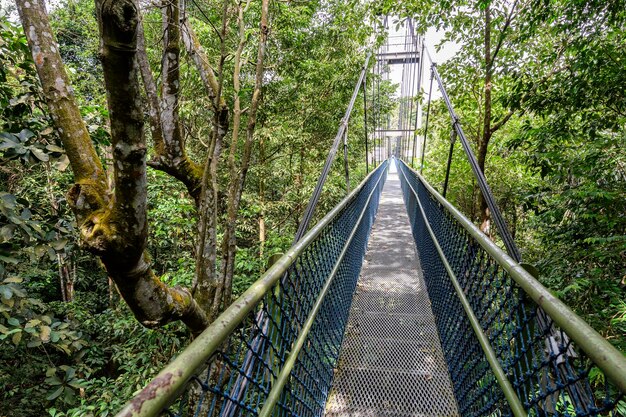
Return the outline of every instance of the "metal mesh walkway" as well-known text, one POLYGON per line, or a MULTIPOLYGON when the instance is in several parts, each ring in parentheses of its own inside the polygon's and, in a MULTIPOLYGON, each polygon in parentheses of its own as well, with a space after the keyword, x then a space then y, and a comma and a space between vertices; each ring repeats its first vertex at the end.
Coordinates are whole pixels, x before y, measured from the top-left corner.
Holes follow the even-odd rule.
POLYGON ((350 312, 333 386, 327 402, 326 416, 359 416, 457 416, 458 412, 446 364, 442 353, 434 318, 416 252, 395 166, 392 164, 383 192, 376 220, 372 229, 367 253, 350 312))

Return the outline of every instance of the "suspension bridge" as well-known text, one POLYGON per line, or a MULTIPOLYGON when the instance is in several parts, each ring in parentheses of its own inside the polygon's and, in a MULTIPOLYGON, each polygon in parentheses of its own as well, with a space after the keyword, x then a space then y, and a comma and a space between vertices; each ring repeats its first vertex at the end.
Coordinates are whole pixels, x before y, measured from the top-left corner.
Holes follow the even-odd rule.
MULTIPOLYGON (((409 20, 399 43, 390 38, 376 52, 376 63, 370 65, 368 56, 291 249, 127 404, 117 416, 356 416, 626 416, 626 358, 537 281, 524 264, 476 160, 432 59, 428 106, 435 82, 450 113, 452 131, 463 147, 506 248, 498 247, 445 198, 447 178, 441 194, 420 175, 428 129, 428 110, 422 136, 416 134, 422 106, 414 97, 421 93, 427 52, 409 20), (347 125, 361 89, 370 116, 364 132, 368 176, 314 226, 308 227, 327 176, 342 142, 347 159, 347 125), (398 120, 384 115, 381 83, 390 82, 392 65, 401 67, 398 120)), ((350 188, 346 162, 346 185, 350 188)))

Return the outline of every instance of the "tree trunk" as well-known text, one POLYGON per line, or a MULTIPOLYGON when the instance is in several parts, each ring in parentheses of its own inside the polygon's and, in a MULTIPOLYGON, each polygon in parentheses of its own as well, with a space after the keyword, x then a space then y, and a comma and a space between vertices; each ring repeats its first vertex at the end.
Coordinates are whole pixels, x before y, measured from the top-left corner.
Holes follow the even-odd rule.
POLYGON ((164 32, 163 37, 164 49, 161 62, 161 71, 163 75, 163 80, 161 86, 161 97, 157 93, 157 86, 148 61, 142 24, 138 23, 137 34, 137 59, 146 94, 149 113, 149 118, 155 153, 149 165, 154 168, 170 174, 184 184, 197 206, 199 202, 201 192, 202 168, 186 155, 179 113, 180 77, 180 9, 177 1, 165 1, 162 7, 162 15, 164 32))
POLYGON ((60 133, 75 176, 75 183, 67 197, 78 221, 82 243, 89 250, 101 258, 107 271, 136 317, 145 326, 158 326, 173 320, 181 319, 196 333, 208 326, 207 318, 194 301, 189 291, 179 288, 169 288, 154 275, 145 253, 147 234, 146 149, 143 131, 143 120, 135 61, 137 25, 139 21, 137 4, 132 0, 121 0, 114 2, 97 1, 96 6, 101 36, 101 51, 110 116, 114 169, 114 190, 108 189, 104 170, 83 121, 70 87, 50 25, 43 0, 18 0, 17 5, 51 114, 60 133))
MULTIPOLYGON (((248 114, 246 137, 238 175, 231 176, 231 184, 229 192, 228 217, 223 244, 222 275, 223 286, 218 289, 213 305, 217 309, 221 301, 223 308, 231 303, 232 293, 232 282, 234 274, 236 247, 236 236, 237 218, 246 177, 249 167, 256 123, 257 114, 261 99, 261 92, 264 70, 264 61, 268 30, 268 16, 269 0, 262 0, 259 43, 257 57, 256 68, 255 85, 248 114)), ((245 42, 245 29, 243 25, 243 11, 240 7, 240 30, 241 42, 245 42)), ((236 174, 236 170, 232 170, 232 174, 236 174)), ((231 155, 234 155, 231 147, 231 155)), ((234 158, 232 166, 234 169, 234 158)))
POLYGON ((260 273, 261 274, 265 272, 265 266, 263 260, 265 253, 266 230, 265 219, 265 177, 266 173, 265 164, 265 143, 262 135, 259 141, 259 163, 260 167, 259 190, 259 200, 260 210, 258 222, 259 232, 259 259, 261 260, 260 273))
MULTIPOLYGON (((229 113, 222 96, 224 62, 227 56, 226 47, 226 38, 228 33, 229 1, 224 0, 222 12, 222 26, 220 34, 220 59, 217 78, 213 77, 215 84, 205 85, 209 92, 214 98, 213 103, 214 113, 212 134, 205 162, 202 183, 202 189, 199 207, 199 218, 198 225, 199 233, 196 254, 196 274, 194 280, 194 297, 208 312, 209 320, 216 318, 215 312, 220 308, 214 306, 217 291, 222 284, 216 271, 217 259, 218 196, 219 186, 217 176, 217 169, 222 150, 222 144, 229 127, 229 113)), ((193 33, 188 26, 183 32, 188 34, 193 41, 191 48, 193 52, 198 58, 194 60, 199 71, 211 80, 212 69, 208 66, 208 62, 198 41, 193 37, 193 33)))

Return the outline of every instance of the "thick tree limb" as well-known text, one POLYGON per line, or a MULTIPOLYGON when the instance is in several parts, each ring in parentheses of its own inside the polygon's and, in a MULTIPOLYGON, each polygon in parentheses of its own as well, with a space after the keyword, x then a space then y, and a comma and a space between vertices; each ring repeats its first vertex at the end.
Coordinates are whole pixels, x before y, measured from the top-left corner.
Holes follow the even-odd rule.
POLYGON ((106 205, 107 180, 104 169, 92 143, 73 94, 70 83, 60 56, 58 45, 51 29, 43 0, 17 0, 17 7, 49 109, 60 136, 69 159, 76 183, 71 192, 72 196, 71 205, 80 224, 92 211, 102 208, 106 205))
POLYGON ((195 333, 203 330, 208 323, 206 316, 197 306, 189 291, 178 288, 169 288, 154 275, 146 258, 145 249, 147 238, 146 195, 146 154, 140 98, 135 61, 138 12, 136 3, 132 0, 100 0, 96 2, 101 32, 101 50, 110 115, 114 164, 114 192, 108 192, 104 172, 83 122, 71 91, 42 0, 18 1, 18 7, 51 112, 62 135, 76 180, 68 198, 74 208, 79 224, 82 243, 92 252, 100 256, 110 276, 116 283, 122 295, 138 320, 147 326, 156 326, 181 318, 195 333))
POLYGON ((114 161, 115 197, 111 209, 103 219, 94 225, 94 236, 100 227, 105 244, 105 250, 101 255, 107 270, 120 289, 123 297, 145 326, 161 325, 173 319, 182 319, 195 333, 202 330, 209 324, 204 313, 196 305, 189 291, 184 289, 167 287, 154 275, 146 259, 145 248, 147 240, 147 227, 146 150, 138 75, 138 68, 136 64, 137 30, 139 15, 137 4, 132 0, 96 0, 101 34, 101 53, 108 105, 110 113, 112 142, 114 161))
POLYGON ((157 93, 157 86, 147 58, 143 28, 139 23, 137 38, 137 58, 147 96, 151 129, 155 146, 155 154, 149 165, 154 168, 166 172, 181 181, 186 187, 190 195, 198 205, 201 189, 202 168, 186 155, 179 114, 180 78, 179 66, 180 62, 180 36, 179 21, 180 9, 177 1, 165 1, 162 7, 164 35, 164 49, 162 57, 162 67, 163 81, 161 87, 161 98, 157 93))
POLYGON ((152 137, 156 151, 160 155, 165 154, 165 146, 161 124, 160 109, 159 99, 157 89, 157 85, 150 66, 147 55, 143 25, 140 21, 137 31, 137 62, 140 70, 147 99, 149 119, 150 123, 152 137))

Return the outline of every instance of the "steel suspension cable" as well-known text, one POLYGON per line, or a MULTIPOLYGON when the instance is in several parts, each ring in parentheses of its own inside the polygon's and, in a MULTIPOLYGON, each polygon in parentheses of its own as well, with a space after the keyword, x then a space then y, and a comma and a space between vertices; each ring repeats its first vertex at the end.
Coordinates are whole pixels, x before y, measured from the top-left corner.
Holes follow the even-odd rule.
POLYGON ((363 82, 363 86, 364 112, 364 125, 365 147, 365 154, 366 170, 366 174, 369 174, 369 141, 368 136, 367 103, 367 74, 366 72, 363 82))
POLYGON ((423 65, 424 45, 422 40, 422 44, 421 51, 419 57, 419 65, 418 88, 418 92, 420 100, 418 100, 417 105, 417 109, 415 122, 413 136, 413 159, 412 164, 414 169, 417 161, 416 151, 417 153, 417 146, 418 138, 417 134, 419 114, 421 114, 422 105, 421 104, 422 83, 423 73, 423 65))
POLYGON ((429 125, 429 120, 431 105, 432 98, 433 76, 433 71, 435 64, 431 62, 431 73, 429 90, 425 126, 422 148, 421 156, 420 175, 423 171, 426 145, 428 129, 429 125))
MULTIPOLYGON (((455 112, 442 80, 433 61, 427 49, 426 50, 427 54, 431 63, 431 71, 437 81, 438 86, 448 110, 453 123, 452 126, 456 136, 458 136, 476 179, 482 194, 486 201, 509 256, 518 263, 522 263, 522 257, 520 252, 501 212, 490 188, 467 139, 462 128, 460 121, 455 112)), ((542 331, 542 333, 548 335, 546 338, 546 345, 552 346, 554 340, 562 340, 566 345, 569 344, 567 335, 558 334, 551 326, 547 325, 548 321, 546 313, 540 305, 537 309, 537 316, 536 320, 542 331)), ((572 391, 571 399, 576 406, 585 407, 581 399, 585 396, 579 393, 584 391, 584 386, 582 389, 577 382, 571 387, 572 391)), ((455 142, 451 142, 450 153, 447 170, 449 176, 449 166, 451 162, 452 148, 455 142)), ((550 354, 555 354, 552 348, 550 347, 550 354)), ((564 372, 562 369, 558 372, 564 372)))
POLYGON ((484 174, 480 168, 477 160, 466 137, 458 117, 455 112, 442 80, 438 72, 435 64, 433 62, 432 67, 433 74, 437 81, 439 88, 452 120, 453 128, 456 132, 476 178, 482 194, 486 201, 492 216, 496 224, 508 253, 517 262, 521 262, 522 258, 519 250, 516 245, 512 236, 497 204, 484 174))
MULTIPOLYGON (((412 75, 410 90, 409 117, 407 128, 407 160, 411 149, 411 140, 410 140, 413 135, 411 135, 410 130, 413 125, 413 106, 415 99, 417 75, 417 58, 418 60, 417 54, 418 50, 415 41, 415 36, 413 28, 412 20, 410 18, 408 24, 408 29, 410 32, 410 42, 412 53, 411 59, 412 75)), ((417 111, 415 114, 415 118, 417 121, 417 111)), ((414 154, 410 156, 413 158, 414 154)))
MULTIPOLYGON (((382 79, 382 62, 377 59, 377 65, 378 69, 377 74, 376 92, 377 108, 377 125, 379 131, 376 137, 380 145, 380 130, 382 123, 382 104, 380 98, 380 86, 382 79)), ((375 142, 375 147, 374 152, 376 160, 376 165, 380 162, 379 145, 377 146, 375 142)), ((383 47, 379 47, 379 51, 381 51, 383 47)))
MULTIPOLYGON (((381 146, 379 147, 380 153, 379 157, 381 161, 385 159, 385 152, 388 156, 388 145, 389 141, 387 136, 383 135, 381 131, 381 146)), ((389 85, 390 78, 389 77, 389 72, 383 64, 382 68, 384 75, 384 80, 386 81, 386 85, 389 85)), ((390 112, 387 112, 386 118, 385 122, 386 130, 389 130, 391 125, 391 116, 390 112)), ((384 53, 386 54, 390 53, 388 41, 384 45, 384 53)), ((386 33, 388 29, 388 23, 385 19, 384 26, 386 33)), ((385 62, 386 66, 390 63, 385 62)), ((384 96, 384 90, 383 92, 383 98, 384 96)))
POLYGON ((418 49, 415 40, 415 34, 413 29, 412 20, 410 26, 409 26, 411 33, 412 64, 413 70, 413 75, 411 83, 410 117, 407 135, 408 135, 407 152, 407 158, 410 154, 412 159, 413 155, 411 153, 412 145, 411 147, 413 134, 412 135, 411 129, 413 125, 413 120, 417 118, 417 108, 415 104, 415 97, 417 92, 418 72, 418 49))
POLYGON ((448 185, 451 166, 452 163, 454 146, 456 141, 456 131, 452 130, 448 157, 445 177, 442 194, 444 198, 446 197, 448 185))
POLYGON ((402 158, 406 158, 406 134, 405 130, 407 126, 407 116, 409 93, 411 68, 410 61, 406 59, 406 56, 409 49, 409 32, 407 27, 405 34, 404 53, 405 57, 403 64, 403 74, 401 99, 402 111, 402 116, 400 130, 401 128, 401 154, 402 158))
MULTIPOLYGON (((402 71, 400 95, 400 103, 398 116, 398 130, 400 130, 399 153, 399 157, 403 159, 404 149, 404 132, 401 131, 404 127, 403 121, 404 117, 405 103, 406 105, 405 96, 405 92, 407 83, 406 80, 406 59, 402 63, 402 71)), ((407 46, 407 36, 405 31, 404 42, 404 49, 406 52, 407 46)))
POLYGON ((343 147, 344 155, 344 172, 346 183, 346 194, 349 194, 350 190, 349 164, 348 161, 348 125, 349 119, 346 124, 346 128, 344 131, 343 147))
MULTIPOLYGON (((346 183, 347 195, 350 191, 350 185, 349 172, 347 142, 347 129, 350 116, 360 89, 366 74, 371 53, 369 53, 366 58, 358 80, 334 141, 321 174, 294 238, 294 245, 305 235, 309 224, 322 191, 323 186, 328 175, 340 143, 343 139, 344 167, 344 172, 346 183)), ((260 338, 255 338, 251 343, 251 350, 246 354, 244 369, 246 369, 246 374, 241 376, 236 384, 235 396, 244 395, 247 385, 247 372, 251 372, 257 357, 261 357, 265 354, 266 344, 264 340, 260 338)), ((260 311, 257 318, 257 322, 261 324, 262 331, 267 331, 269 324, 268 318, 260 311)), ((237 411, 235 406, 231 403, 227 405, 224 416, 228 416, 237 411)))
MULTIPOLYGON (((339 273, 342 262, 348 251, 349 246, 357 232, 366 213, 364 210, 359 216, 348 237, 347 242, 338 257, 326 281, 314 303, 314 304, 297 338, 294 342, 285 361, 284 365, 271 387, 266 400, 258 415, 260 417, 269 417, 274 415, 274 410, 279 400, 285 386, 288 382, 300 353, 305 346, 306 341, 314 322, 321 308, 322 302, 329 291, 335 278, 339 273)), ((382 174, 369 194, 365 206, 369 205, 376 191, 378 183, 384 182, 382 174)))
MULTIPOLYGON (((422 87, 424 55, 424 44, 423 39, 419 36, 415 36, 415 32, 412 22, 409 22, 414 38, 416 54, 418 54, 418 50, 420 55, 416 55, 416 59, 418 59, 418 70, 417 91, 417 95, 421 98, 422 87), (420 38, 421 40, 421 51, 420 48, 420 38)), ((422 108, 420 100, 416 100, 416 111, 414 128, 413 133, 413 140, 412 161, 411 165, 415 166, 417 160, 416 156, 417 148, 417 135, 418 121, 420 113, 420 109, 422 108)))
POLYGON ((373 70, 372 95, 373 119, 374 128, 373 137, 373 143, 372 154, 373 164, 373 169, 377 166, 376 149, 376 143, 378 135, 378 124, 379 104, 377 96, 378 74, 378 69, 379 63, 377 58, 377 60, 373 70))

